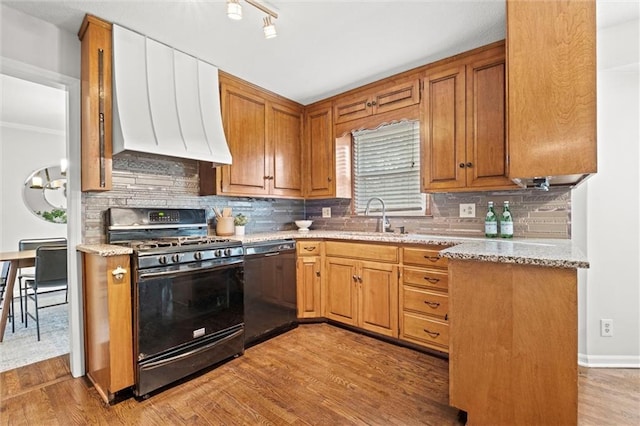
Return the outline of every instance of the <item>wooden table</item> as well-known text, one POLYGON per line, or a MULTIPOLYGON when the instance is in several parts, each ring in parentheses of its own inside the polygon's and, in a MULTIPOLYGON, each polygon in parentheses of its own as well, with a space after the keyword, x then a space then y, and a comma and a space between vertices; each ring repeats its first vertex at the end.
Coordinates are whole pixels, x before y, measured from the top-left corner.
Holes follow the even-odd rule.
POLYGON ((35 265, 36 250, 23 250, 25 251, 5 252, 0 252, 0 262, 9 261, 10 264, 5 291, 5 295, 2 306, 2 313, 0 319, 0 342, 3 341, 9 310, 9 305, 13 298, 14 286, 17 274, 17 270, 20 268, 36 266, 35 265))

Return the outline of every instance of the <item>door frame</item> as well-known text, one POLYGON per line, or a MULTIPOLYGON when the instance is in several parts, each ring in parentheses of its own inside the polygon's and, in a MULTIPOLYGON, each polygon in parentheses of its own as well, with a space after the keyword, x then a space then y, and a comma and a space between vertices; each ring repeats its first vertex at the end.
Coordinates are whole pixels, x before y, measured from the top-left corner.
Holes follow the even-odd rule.
POLYGON ((81 254, 74 249, 82 242, 82 215, 80 153, 80 131, 81 113, 80 80, 76 78, 54 72, 8 58, 0 57, 0 73, 66 91, 66 155, 68 159, 67 215, 68 219, 67 224, 68 256, 67 260, 69 293, 69 321, 70 365, 71 374, 76 378, 85 375, 82 278, 82 269, 81 254))

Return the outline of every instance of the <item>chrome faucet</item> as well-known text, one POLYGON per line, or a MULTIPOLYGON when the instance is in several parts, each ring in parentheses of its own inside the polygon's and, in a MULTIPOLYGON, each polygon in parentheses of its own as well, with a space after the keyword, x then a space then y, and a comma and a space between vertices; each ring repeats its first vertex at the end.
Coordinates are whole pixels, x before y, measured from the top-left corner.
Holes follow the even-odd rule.
POLYGON ((377 200, 381 203, 382 207, 382 216, 378 223, 377 232, 385 232, 390 231, 390 223, 386 216, 386 209, 384 201, 378 197, 373 197, 368 200, 365 211, 365 216, 369 215, 371 201, 377 200))

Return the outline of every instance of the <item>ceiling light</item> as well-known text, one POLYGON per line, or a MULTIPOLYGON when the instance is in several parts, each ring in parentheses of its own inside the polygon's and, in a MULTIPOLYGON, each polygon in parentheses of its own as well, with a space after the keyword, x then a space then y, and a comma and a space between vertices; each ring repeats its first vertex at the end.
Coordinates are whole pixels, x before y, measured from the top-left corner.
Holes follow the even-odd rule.
POLYGON ((240 4, 239 5, 239 0, 227 0, 227 15, 230 19, 237 20, 243 19, 242 18, 242 8, 240 4))
MULTIPOLYGON (((264 19, 264 25, 263 30, 266 39, 277 37, 277 33, 275 25, 270 18, 278 19, 278 14, 256 0, 243 0, 247 3, 263 12, 267 15, 264 19)), ((227 0, 227 14, 229 18, 236 20, 242 19, 242 8, 239 2, 241 0, 227 0)))
POLYGON ((265 38, 268 39, 273 38, 277 36, 277 32, 275 26, 271 21, 271 16, 266 16, 264 19, 264 27, 263 29, 265 38))

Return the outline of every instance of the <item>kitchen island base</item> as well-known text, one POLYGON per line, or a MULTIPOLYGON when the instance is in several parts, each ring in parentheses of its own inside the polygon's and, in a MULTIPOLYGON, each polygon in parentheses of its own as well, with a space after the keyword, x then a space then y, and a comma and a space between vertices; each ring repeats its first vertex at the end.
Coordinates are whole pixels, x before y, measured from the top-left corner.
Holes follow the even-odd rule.
POLYGON ((578 367, 577 362, 577 273, 575 269, 449 259, 450 330, 450 405, 468 412, 468 425, 509 424, 577 424, 578 367))

